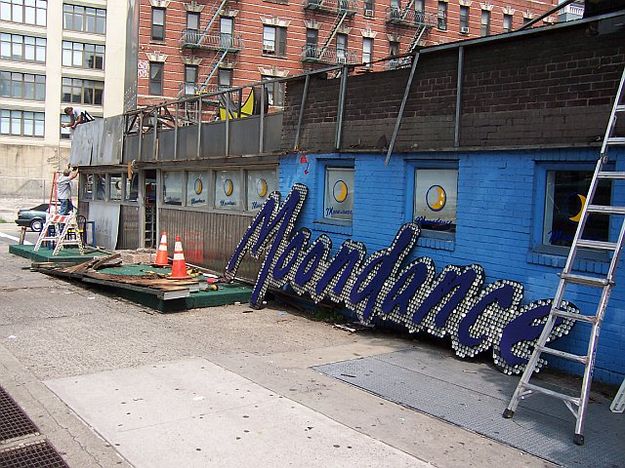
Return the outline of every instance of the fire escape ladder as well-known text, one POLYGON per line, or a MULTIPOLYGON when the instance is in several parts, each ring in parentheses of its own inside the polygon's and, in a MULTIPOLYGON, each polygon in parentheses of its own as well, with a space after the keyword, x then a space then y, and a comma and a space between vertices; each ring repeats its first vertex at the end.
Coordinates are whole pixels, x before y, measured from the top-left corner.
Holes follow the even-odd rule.
POLYGON ((199 89, 200 94, 206 91, 210 81, 215 74, 228 53, 228 49, 227 48, 222 51, 218 52, 211 63, 210 67, 210 71, 207 77, 199 89))
POLYGON ((406 5, 403 10, 401 16, 401 20, 406 20, 407 16, 414 4, 414 0, 410 0, 406 5))
POLYGON ((210 20, 206 26, 203 31, 199 36, 197 42, 196 46, 201 46, 204 39, 211 29, 216 20, 220 15, 224 8, 228 0, 222 0, 214 12, 210 20))
POLYGON ((347 9, 340 9, 332 27, 331 32, 324 44, 320 50, 318 56, 319 59, 323 58, 323 57, 329 46, 329 45, 336 35, 339 29, 343 23, 348 14, 347 9))
POLYGON ((417 28, 408 49, 407 53, 413 53, 419 44, 421 40, 428 28, 428 26, 424 23, 417 24, 417 28))

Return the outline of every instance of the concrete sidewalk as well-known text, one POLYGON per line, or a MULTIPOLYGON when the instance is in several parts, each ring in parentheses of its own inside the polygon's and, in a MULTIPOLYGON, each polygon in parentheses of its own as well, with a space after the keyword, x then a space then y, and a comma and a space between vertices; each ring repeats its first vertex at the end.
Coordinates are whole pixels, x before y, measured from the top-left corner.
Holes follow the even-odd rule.
POLYGON ((4 265, 0 276, 0 383, 26 410, 41 431, 72 466, 244 466, 324 466, 549 466, 545 461, 424 414, 399 406, 319 373, 313 366, 411 348, 416 342, 376 333, 352 335, 305 317, 270 308, 252 312, 246 304, 157 316, 150 310, 25 270, 29 262, 9 255, 3 245, 0 258, 4 265))

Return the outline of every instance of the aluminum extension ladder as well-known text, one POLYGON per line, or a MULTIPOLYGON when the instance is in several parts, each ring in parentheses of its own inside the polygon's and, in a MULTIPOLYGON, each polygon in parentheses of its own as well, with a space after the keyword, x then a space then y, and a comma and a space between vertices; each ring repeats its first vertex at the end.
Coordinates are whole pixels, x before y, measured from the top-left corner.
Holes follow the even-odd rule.
POLYGON ((607 169, 608 155, 608 147, 616 145, 625 145, 625 136, 613 136, 618 114, 625 113, 625 105, 621 102, 624 94, 625 72, 624 68, 609 119, 598 159, 587 197, 566 263, 560 277, 550 313, 538 341, 507 408, 503 412, 503 418, 512 418, 521 399, 534 393, 541 393, 562 400, 576 418, 574 441, 577 445, 583 445, 584 440, 583 432, 600 330, 611 292, 615 284, 614 278, 625 237, 625 206, 594 205, 593 201, 600 180, 618 180, 625 181, 625 172, 617 172, 607 169), (554 355, 572 361, 583 364, 585 368, 583 376, 581 394, 577 397, 529 383, 542 353, 554 355), (586 355, 578 355, 546 347, 547 340, 559 318, 590 323, 591 329, 586 355), (570 284, 578 284, 601 289, 595 315, 586 315, 571 313, 559 308, 563 301, 565 289, 570 284), (586 223, 590 214, 613 215, 620 216, 621 227, 617 242, 605 242, 586 239, 582 237, 586 223), (592 249, 598 251, 613 252, 606 276, 590 276, 571 273, 580 248, 592 249))

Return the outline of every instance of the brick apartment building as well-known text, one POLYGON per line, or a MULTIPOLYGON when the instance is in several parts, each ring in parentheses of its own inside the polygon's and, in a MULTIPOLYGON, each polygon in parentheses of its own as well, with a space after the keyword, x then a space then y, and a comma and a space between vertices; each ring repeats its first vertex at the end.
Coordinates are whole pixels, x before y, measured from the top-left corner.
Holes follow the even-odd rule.
MULTIPOLYGON (((342 63, 359 63, 372 62, 371 69, 379 70, 400 65, 401 60, 379 65, 376 61, 392 55, 400 55, 413 51, 418 47, 507 32, 516 29, 552 8, 558 1, 497 0, 480 2, 468 0, 248 0, 141 0, 139 21, 138 104, 145 105, 194 94, 248 84, 266 78, 292 76, 309 69, 342 63)), ((281 106, 284 98, 283 84, 276 84, 269 91, 270 105, 281 106)), ((557 20, 555 14, 537 25, 543 25, 557 20)))

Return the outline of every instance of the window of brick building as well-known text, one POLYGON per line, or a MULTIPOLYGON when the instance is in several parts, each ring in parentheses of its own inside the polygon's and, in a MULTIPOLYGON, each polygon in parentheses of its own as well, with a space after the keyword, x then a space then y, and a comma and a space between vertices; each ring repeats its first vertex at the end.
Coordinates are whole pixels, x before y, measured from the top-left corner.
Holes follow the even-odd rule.
POLYGON ((62 80, 62 102, 67 103, 72 103, 96 105, 103 105, 103 100, 104 82, 90 80, 86 80, 74 78, 64 78, 62 80))
POLYGON ((337 63, 347 63, 347 43, 348 39, 347 34, 338 33, 340 34, 336 34, 336 53, 337 63))
POLYGON ((220 39, 221 47, 229 48, 232 47, 233 38, 233 34, 234 20, 232 17, 222 17, 220 20, 220 39))
POLYGON ((464 34, 468 34, 469 32, 469 7, 465 6, 460 6, 460 16, 459 18, 460 32, 464 34))
POLYGON ((154 95, 163 95, 163 74, 164 62, 150 62, 149 75, 149 94, 154 95))
POLYGON ((513 16, 509 14, 504 14, 503 17, 503 32, 510 32, 512 29, 513 16))
POLYGON ((443 31, 447 30, 447 19, 448 7, 447 2, 439 1, 438 3, 437 26, 438 29, 443 31))
POLYGON ((185 95, 191 95, 195 94, 198 75, 198 66, 192 65, 185 65, 184 70, 184 89, 185 95))
POLYGON ((196 12, 187 12, 186 21, 186 29, 188 30, 197 31, 199 30, 200 18, 200 13, 196 12))
POLYGON ((373 17, 374 15, 374 0, 364 0, 363 4, 364 8, 364 16, 367 17, 373 17))
MULTIPOLYGON (((269 105, 276 106, 284 106, 285 82, 275 82, 266 85, 265 87, 267 94, 267 100, 269 105)), ((275 76, 261 75, 261 80, 271 80, 276 78, 275 76)))
POLYGON ((263 33, 263 54, 267 54, 279 56, 286 56, 286 28, 273 26, 264 26, 263 33))
POLYGON ((316 57, 317 52, 318 38, 318 29, 307 28, 306 33, 306 40, 305 57, 316 57))
POLYGON ((490 34, 490 29, 491 15, 490 11, 486 10, 482 10, 481 12, 480 31, 480 35, 482 36, 486 36, 490 34))
POLYGON ((370 64, 372 60, 373 39, 371 38, 363 38, 362 53, 362 62, 366 64, 370 64))
POLYGON ((106 30, 106 9, 93 8, 77 5, 63 4, 63 17, 64 29, 82 32, 101 34, 105 34, 106 30))
POLYGON ((389 55, 392 57, 398 56, 400 52, 400 42, 396 41, 389 41, 389 55))
POLYGON ((416 12, 419 13, 423 13, 425 10, 425 0, 415 0, 414 7, 416 12))
POLYGON ((152 40, 161 41, 165 40, 165 23, 166 9, 157 7, 152 7, 151 37, 152 40))
POLYGON ((233 74, 231 69, 221 68, 218 72, 218 87, 220 91, 228 89, 232 87, 232 74, 233 74))
POLYGON ((46 26, 47 1, 43 0, 0 0, 0 20, 40 26, 46 26))

